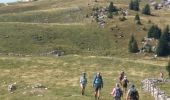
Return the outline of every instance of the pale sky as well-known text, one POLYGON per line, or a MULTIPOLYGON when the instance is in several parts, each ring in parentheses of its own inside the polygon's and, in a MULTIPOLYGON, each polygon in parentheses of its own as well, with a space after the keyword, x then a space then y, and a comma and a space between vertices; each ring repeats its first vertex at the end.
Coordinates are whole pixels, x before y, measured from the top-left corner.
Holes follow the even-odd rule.
POLYGON ((14 2, 18 0, 0 0, 0 3, 3 3, 14 2))

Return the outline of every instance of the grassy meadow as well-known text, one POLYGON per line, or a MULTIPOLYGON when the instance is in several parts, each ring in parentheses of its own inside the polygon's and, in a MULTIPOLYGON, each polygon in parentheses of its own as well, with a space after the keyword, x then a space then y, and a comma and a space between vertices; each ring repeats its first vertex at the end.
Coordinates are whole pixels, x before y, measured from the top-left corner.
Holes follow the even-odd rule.
MULTIPOLYGON (((128 10, 129 14, 126 21, 120 21, 119 18, 123 15, 116 15, 111 19, 106 18, 106 23, 104 28, 100 27, 97 22, 92 21, 91 15, 93 7, 104 7, 108 6, 110 1, 113 1, 117 7, 127 9, 130 0, 101 0, 96 3, 91 0, 37 0, 39 1, 24 3, 12 3, 7 6, 0 4, 0 100, 94 100, 92 84, 93 77, 98 70, 102 73, 104 80, 104 87, 102 90, 101 100, 112 100, 112 96, 109 95, 113 87, 118 80, 118 76, 121 70, 124 70, 130 81, 130 84, 134 83, 139 91, 141 100, 155 100, 149 93, 144 92, 141 88, 141 81, 146 78, 151 77, 158 77, 160 71, 166 72, 164 66, 168 63, 169 57, 153 59, 153 54, 144 53, 130 54, 128 51, 128 44, 131 34, 134 34, 140 48, 142 45, 141 40, 145 37, 150 26, 156 24, 163 29, 166 25, 170 24, 170 9, 154 10, 152 7, 152 14, 155 16, 148 16, 144 15, 139 12, 128 10), (80 95, 79 79, 80 75, 83 71, 87 72, 88 80, 88 84, 85 97, 80 95), (60 57, 50 56, 40 56, 41 54, 45 54, 54 50, 60 50, 65 52, 65 56, 60 57), (17 90, 12 94, 7 91, 8 84, 16 82, 17 90), (135 25, 134 16, 139 13, 141 19, 142 25, 135 25), (48 89, 33 89, 32 85, 40 83, 48 89), (6 56, 11 53, 16 54, 30 55, 30 57, 6 56)), ((160 86, 168 92, 169 84, 160 86)), ((147 0, 143 0, 141 3, 141 10, 147 2, 147 0)))
MULTIPOLYGON (((142 91, 141 88, 141 80, 148 77, 158 77, 160 69, 165 72, 164 66, 159 65, 158 61, 151 61, 152 63, 147 64, 139 62, 131 62, 130 59, 126 60, 112 57, 87 56, 69 55, 70 56, 56 57, 19 57, 21 58, 15 57, 7 57, 5 56, 0 58, 0 72, 1 70, 0 79, 1 79, 0 84, 0 99, 3 100, 61 100, 94 100, 92 84, 93 78, 96 72, 100 71, 102 73, 104 81, 104 88, 102 89, 102 93, 101 100, 110 100, 113 98, 109 94, 117 81, 118 81, 118 76, 121 70, 124 70, 130 81, 130 84, 136 84, 140 94, 141 100, 151 100, 153 99, 149 94, 142 91), (88 82, 86 93, 86 96, 81 96, 80 92, 79 83, 79 77, 83 71, 87 72, 88 82), (13 83, 16 82, 17 90, 12 94, 7 91, 7 87, 9 83, 13 83), (42 89, 32 89, 31 86, 37 83, 40 83, 49 89, 46 90, 42 89), (152 65, 156 63, 158 65, 152 65)), ((161 62, 161 64, 165 64, 165 62, 161 62)))

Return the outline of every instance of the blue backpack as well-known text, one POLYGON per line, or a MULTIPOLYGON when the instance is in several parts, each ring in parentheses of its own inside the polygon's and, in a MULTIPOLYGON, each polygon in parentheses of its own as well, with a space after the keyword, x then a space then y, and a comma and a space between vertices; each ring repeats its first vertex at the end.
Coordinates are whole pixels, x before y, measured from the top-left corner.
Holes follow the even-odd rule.
POLYGON ((116 87, 115 90, 114 98, 115 97, 121 97, 122 96, 122 92, 121 89, 116 87))
POLYGON ((97 84, 102 84, 103 82, 101 81, 103 81, 101 76, 97 77, 96 75, 95 78, 94 83, 97 84))

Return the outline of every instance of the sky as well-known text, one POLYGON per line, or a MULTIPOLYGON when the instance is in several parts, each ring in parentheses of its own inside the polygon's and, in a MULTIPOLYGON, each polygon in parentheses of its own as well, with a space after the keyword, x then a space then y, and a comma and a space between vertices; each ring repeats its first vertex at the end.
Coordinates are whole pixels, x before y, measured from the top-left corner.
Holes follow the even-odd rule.
POLYGON ((14 2, 18 0, 0 0, 0 3, 3 3, 14 2))

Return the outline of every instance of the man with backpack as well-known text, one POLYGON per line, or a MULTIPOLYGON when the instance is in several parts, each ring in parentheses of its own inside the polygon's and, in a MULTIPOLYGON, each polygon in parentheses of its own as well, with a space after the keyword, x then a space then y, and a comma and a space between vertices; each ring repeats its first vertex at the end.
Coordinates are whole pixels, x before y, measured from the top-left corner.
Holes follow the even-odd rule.
POLYGON ((80 84, 81 90, 81 94, 84 95, 85 91, 85 90, 87 83, 86 73, 84 72, 83 72, 81 77, 80 78, 80 84))
POLYGON ((103 80, 100 72, 98 72, 94 79, 93 84, 93 86, 95 90, 95 100, 99 100, 100 96, 101 87, 102 89, 103 87, 103 80))
POLYGON ((139 100, 139 94, 134 85, 133 84, 129 90, 128 89, 126 100, 139 100))
POLYGON ((111 93, 109 94, 113 95, 114 99, 115 100, 121 100, 121 97, 123 97, 123 93, 121 88, 120 88, 119 84, 116 84, 116 85, 115 89, 114 87, 111 93))
POLYGON ((124 77, 121 83, 122 83, 124 93, 128 92, 127 91, 127 89, 129 81, 125 75, 124 77))

